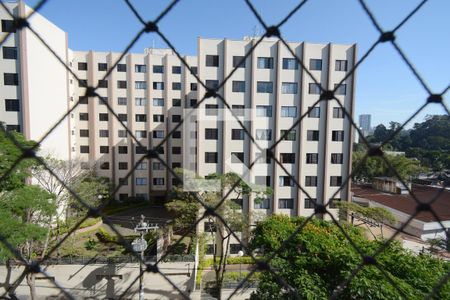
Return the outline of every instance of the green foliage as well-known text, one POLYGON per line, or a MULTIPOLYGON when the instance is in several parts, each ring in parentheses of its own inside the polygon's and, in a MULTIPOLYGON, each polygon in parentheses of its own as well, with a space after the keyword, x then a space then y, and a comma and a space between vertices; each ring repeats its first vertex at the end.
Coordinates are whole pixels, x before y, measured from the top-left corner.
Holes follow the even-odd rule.
POLYGON ((84 245, 86 249, 87 250, 91 250, 95 249, 97 245, 97 241, 93 240, 95 239, 89 238, 85 243, 84 245))
POLYGON ((338 208, 349 211, 353 212, 359 215, 373 220, 380 223, 387 223, 392 224, 396 221, 395 216, 391 212, 384 208, 380 207, 364 207, 355 203, 343 201, 341 201, 336 204, 338 208))
MULTIPOLYGON (((309 222, 286 243, 286 239, 306 220, 302 217, 290 218, 286 216, 274 215, 259 223, 255 229, 251 246, 254 249, 264 250, 264 256, 271 257, 284 242, 284 248, 275 255, 270 265, 277 270, 277 274, 298 291, 300 298, 307 299, 328 299, 335 288, 349 277, 352 272, 361 262, 361 255, 357 252, 338 227, 330 222, 313 219, 309 222)), ((450 264, 426 255, 417 256, 403 249, 399 243, 391 242, 376 258, 377 262, 396 284, 408 299, 423 299, 426 294, 430 292, 435 284, 450 271, 450 264)), ((384 274, 374 266, 366 266, 357 273, 337 299, 402 299, 402 295, 394 288, 384 274)), ((261 276, 257 291, 252 295, 252 299, 293 299, 297 298, 286 289, 281 287, 278 277, 269 272, 263 272, 261 276)), ((342 224, 346 233, 361 250, 368 255, 373 254, 381 247, 382 243, 365 239, 362 231, 350 225, 342 224)), ((443 286, 438 295, 438 299, 450 299, 450 282, 443 286)))
POLYGON ((97 232, 96 235, 99 240, 100 241, 104 243, 117 243, 118 241, 118 239, 116 235, 114 235, 110 234, 107 230, 102 227, 100 227, 97 232))
MULTIPOLYGON (((113 187, 109 179, 105 177, 97 177, 93 172, 82 176, 76 180, 74 182, 71 187, 76 194, 87 204, 91 206, 96 207, 108 199, 113 187)), ((87 210, 80 202, 79 200, 72 196, 70 196, 69 202, 71 208, 78 212, 87 210)))

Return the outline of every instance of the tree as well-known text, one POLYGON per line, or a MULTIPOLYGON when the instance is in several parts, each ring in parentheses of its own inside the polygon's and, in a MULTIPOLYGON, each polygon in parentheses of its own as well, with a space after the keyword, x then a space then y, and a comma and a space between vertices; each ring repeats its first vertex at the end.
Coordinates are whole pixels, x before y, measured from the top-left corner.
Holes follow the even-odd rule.
MULTIPOLYGON (((274 256, 269 265, 276 270, 276 274, 267 271, 261 273, 257 290, 250 299, 325 299, 330 297, 334 290, 348 278, 361 262, 361 256, 353 247, 341 230, 333 223, 314 218, 305 225, 300 232, 294 234, 296 228, 305 222, 305 218, 300 217, 290 218, 286 216, 274 215, 257 224, 250 247, 261 250, 264 257, 274 256), (282 286, 280 278, 296 290, 294 292, 282 286), (286 242, 293 233, 293 238, 286 242)), ((396 284, 407 299, 423 299, 450 269, 449 263, 424 255, 417 256, 402 248, 400 243, 393 241, 376 258, 377 262, 396 284)), ((337 299, 398 299, 403 298, 381 271, 374 266, 367 265, 359 271, 342 291, 337 299)), ((346 233, 363 252, 369 255, 375 253, 381 246, 383 242, 366 240, 361 229, 345 224, 341 224, 346 233)), ((446 282, 435 297, 441 299, 450 299, 450 283, 446 282)))

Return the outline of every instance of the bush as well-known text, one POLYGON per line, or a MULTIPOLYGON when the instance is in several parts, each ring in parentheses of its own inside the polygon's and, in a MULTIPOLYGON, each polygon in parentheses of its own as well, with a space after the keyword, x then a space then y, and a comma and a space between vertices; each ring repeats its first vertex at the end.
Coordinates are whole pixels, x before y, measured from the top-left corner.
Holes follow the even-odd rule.
POLYGON ((95 239, 89 238, 84 244, 85 249, 88 250, 93 250, 97 245, 97 241, 93 240, 95 239))
POLYGON ((102 227, 100 227, 97 232, 96 235, 99 240, 104 243, 116 243, 118 240, 117 236, 114 236, 110 234, 107 230, 102 227))

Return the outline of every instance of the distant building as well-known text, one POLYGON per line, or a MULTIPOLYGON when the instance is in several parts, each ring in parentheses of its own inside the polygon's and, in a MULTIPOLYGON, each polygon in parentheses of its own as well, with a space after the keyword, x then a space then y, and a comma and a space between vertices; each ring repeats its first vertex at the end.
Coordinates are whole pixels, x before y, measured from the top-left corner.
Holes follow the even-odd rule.
POLYGON ((359 117, 359 126, 364 136, 366 136, 370 134, 371 132, 371 115, 369 114, 361 114, 359 117))

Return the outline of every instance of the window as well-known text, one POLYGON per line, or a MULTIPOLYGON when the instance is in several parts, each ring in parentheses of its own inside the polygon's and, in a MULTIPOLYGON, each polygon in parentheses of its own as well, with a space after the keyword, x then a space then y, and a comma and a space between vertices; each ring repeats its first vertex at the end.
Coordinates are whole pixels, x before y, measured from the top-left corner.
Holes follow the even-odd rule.
POLYGON ((272 117, 272 106, 268 105, 257 105, 256 108, 256 116, 259 117, 272 117))
POLYGON ((173 132, 172 133, 172 138, 175 139, 180 139, 181 137, 181 131, 175 131, 173 132))
POLYGON ((100 164, 100 169, 103 170, 109 170, 110 167, 109 162, 104 162, 100 164))
POLYGON ((343 109, 339 107, 335 107, 334 109, 333 107, 333 118, 344 118, 344 114, 343 109))
POLYGON ((162 65, 154 65, 153 68, 153 73, 157 73, 160 74, 164 73, 164 66, 162 65))
POLYGON ((106 71, 107 69, 107 63, 98 63, 98 71, 106 71))
POLYGON ((335 63, 335 71, 347 71, 347 60, 336 60, 335 63))
POLYGON ((310 59, 310 64, 309 69, 312 70, 322 70, 322 60, 320 59, 310 59))
POLYGON ((266 156, 266 152, 256 152, 255 154, 255 158, 257 158, 256 162, 258 163, 265 164, 269 164, 271 163, 271 159, 267 154, 266 156))
POLYGON ((117 83, 117 88, 120 89, 126 89, 127 87, 127 81, 118 80, 117 83))
POLYGON ((3 49, 3 59, 17 59, 17 48, 15 47, 8 47, 4 46, 3 49))
POLYGON ((118 97, 117 100, 118 105, 127 105, 127 98, 125 97, 118 97))
POLYGON ((181 106, 181 99, 175 98, 173 99, 172 100, 172 106, 177 107, 181 106))
POLYGON ((338 203, 342 200, 339 198, 333 198, 329 200, 330 205, 328 206, 331 208, 338 208, 338 203))
POLYGON ((128 149, 127 146, 118 146, 118 153, 121 154, 126 154, 128 153, 128 149))
POLYGON ((245 133, 243 129, 232 129, 231 134, 231 139, 234 140, 244 140, 244 135, 245 133))
POLYGON ((153 89, 156 90, 164 90, 164 82, 153 82, 153 89))
POLYGON ((280 198, 278 201, 278 208, 281 209, 293 209, 294 207, 294 199, 292 198, 280 198))
POLYGON ((318 141, 319 139, 319 131, 317 130, 307 130, 307 141, 318 141))
POLYGON ((15 29, 14 21, 12 20, 1 20, 2 28, 2 32, 7 32, 12 33, 16 32, 16 27, 15 29))
POLYGON ((89 130, 85 129, 80 129, 79 132, 80 137, 89 137, 89 130))
POLYGON ((308 117, 311 118, 320 118, 320 107, 309 107, 308 110, 309 110, 308 117))
POLYGON ((282 63, 283 64, 282 68, 285 69, 298 69, 298 63, 296 59, 294 58, 283 58, 282 63))
POLYGON ((332 141, 344 141, 344 131, 332 131, 332 141))
POLYGON ((294 118, 297 117, 297 107, 293 106, 282 106, 281 109, 281 117, 290 117, 294 118))
POLYGON ((172 74, 181 74, 181 66, 172 66, 172 74))
POLYGON ((285 133, 287 135, 282 139, 284 140, 291 141, 295 141, 296 139, 296 130, 281 130, 280 132, 280 136, 284 136, 285 133))
POLYGON ((181 168, 181 163, 177 162, 173 162, 175 163, 172 163, 172 169, 181 168))
POLYGON ((89 153, 89 146, 88 146, 82 145, 84 146, 80 146, 80 153, 89 153))
POLYGON ((181 154, 181 147, 172 147, 172 154, 181 154))
POLYGON ((219 65, 219 56, 217 55, 206 55, 206 66, 209 67, 218 67, 219 65))
POLYGON ((164 122, 164 115, 160 114, 157 114, 153 115, 153 122, 164 122))
POLYGON ((318 202, 316 198, 305 198, 304 207, 306 209, 314 209, 315 207, 314 203, 318 202))
POLYGON ((257 209, 270 209, 271 198, 266 198, 264 199, 255 199, 254 204, 254 208, 257 209))
POLYGON ((106 105, 107 102, 108 104, 108 97, 99 97, 98 102, 99 105, 106 105))
POLYGON ((147 89, 147 83, 144 81, 135 81, 135 89, 147 89))
POLYGON ((135 117, 135 121, 138 122, 145 122, 147 121, 147 117, 146 114, 136 114, 135 117))
POLYGON ((190 66, 191 74, 195 74, 195 76, 198 72, 198 68, 194 66, 192 66, 191 68, 190 66))
POLYGON ((164 185, 164 178, 153 178, 153 185, 160 186, 164 185))
POLYGON ((306 156, 306 164, 318 164, 318 153, 307 153, 306 156))
POLYGON ((236 244, 230 244, 230 254, 237 254, 242 250, 242 246, 238 243, 236 244))
POLYGON ((121 138, 126 138, 127 136, 127 131, 125 130, 118 130, 118 137, 121 138))
POLYGON ((20 107, 19 100, 17 99, 5 99, 5 111, 20 111, 20 107))
POLYGON ((295 153, 280 153, 280 159, 281 163, 294 164, 295 162, 295 153))
POLYGON ((147 178, 143 177, 138 177, 134 180, 136 181, 136 185, 147 185, 147 178))
POLYGON ((136 167, 136 170, 147 170, 147 162, 143 161, 144 162, 140 162, 136 167))
MULTIPOLYGON (((162 98, 153 98, 153 106, 164 106, 164 99, 162 98)), ((136 99, 138 99, 137 97, 136 99)))
POLYGON ((257 83, 257 93, 273 93, 273 82, 259 81, 257 83))
POLYGON ((127 122, 127 114, 118 114, 118 119, 123 122, 127 122))
POLYGON ((289 176, 279 176, 279 185, 280 187, 293 186, 294 184, 294 183, 291 177, 289 176))
POLYGON ((160 162, 153 162, 152 165, 152 170, 164 170, 164 167, 162 163, 160 162))
POLYGON ((244 163, 244 152, 231 152, 231 163, 244 163))
POLYGON ((88 97, 84 96, 80 96, 79 99, 79 104, 88 104, 88 97))
POLYGON ((193 91, 197 91, 197 83, 191 83, 190 86, 190 90, 193 91))
POLYGON ((85 79, 79 79, 78 84, 79 87, 87 87, 88 85, 87 80, 85 79))
POLYGON ((172 90, 181 90, 181 82, 172 82, 172 90))
POLYGON ((136 97, 135 100, 135 105, 138 106, 146 106, 147 104, 147 99, 145 98, 140 97, 136 97))
POLYGON ((256 140, 271 140, 271 136, 272 132, 271 129, 256 129, 256 140))
POLYGON ((162 130, 154 130, 153 133, 153 138, 164 138, 164 131, 162 130))
POLYGON ((273 58, 271 57, 258 57, 257 60, 257 68, 260 69, 273 69, 273 58))
POLYGON ((232 81, 232 91, 235 92, 245 92, 245 81, 232 81))
POLYGON ((8 132, 13 131, 19 132, 21 131, 20 129, 20 125, 6 125, 6 129, 8 132))
POLYGON ((342 182, 342 177, 340 176, 330 176, 330 186, 341 186, 342 182))
POLYGON ((120 72, 125 72, 127 71, 127 67, 126 64, 117 64, 117 71, 120 72))
POLYGON ((309 94, 319 94, 321 93, 321 89, 319 84, 313 83, 309 83, 309 94))
POLYGON ((98 87, 101 88, 107 88, 108 86, 108 81, 106 80, 98 80, 98 87))
POLYGON ((135 67, 135 72, 138 73, 145 73, 147 72, 146 67, 146 65, 136 64, 135 67))
POLYGON ((217 116, 218 114, 218 105, 216 104, 206 104, 205 107, 205 115, 208 116, 217 116))
POLYGON ((88 121, 89 117, 88 119, 89 116, 88 113, 79 113, 79 120, 82 121, 88 121))
POLYGON ((214 222, 204 222, 204 232, 215 232, 217 231, 216 224, 215 226, 214 222))
POLYGON ((335 93, 337 95, 346 95, 346 84, 335 84, 335 86, 334 86, 336 90, 335 93))
POLYGON ((256 185, 260 185, 267 186, 267 187, 271 186, 271 177, 269 176, 255 176, 255 183, 256 185))
POLYGON ((245 61, 244 56, 233 56, 233 68, 245 68, 245 61))
POLYGON ((135 153, 138 154, 146 154, 147 152, 147 148, 144 146, 136 146, 135 149, 135 153))
POLYGON ((106 113, 100 113, 99 116, 99 121, 108 121, 109 119, 108 114, 106 113))
POLYGON ((219 85, 219 81, 217 80, 207 80, 206 79, 205 84, 207 88, 216 90, 217 89, 219 85))
POLYGON ((190 107, 195 107, 197 104, 197 99, 190 99, 190 107))
POLYGON ((343 154, 341 153, 332 153, 331 156, 331 163, 334 164, 343 164, 343 154))
POLYGON ((245 112, 245 105, 232 105, 232 110, 236 116, 244 116, 245 112))
POLYGON ((305 186, 313 186, 313 187, 317 186, 317 176, 305 176, 305 186))
POLYGON ((128 168, 128 162, 119 162, 118 165, 118 169, 121 170, 127 170, 128 168))
POLYGON ((181 115, 172 115, 172 119, 171 117, 173 123, 179 123, 181 120, 181 115))
POLYGON ((216 128, 205 128, 205 139, 210 140, 217 140, 218 138, 218 129, 216 128))
POLYGON ((136 198, 142 200, 148 200, 148 194, 146 193, 136 193, 136 198))
POLYGON ((100 146, 99 149, 100 153, 105 154, 109 153, 109 146, 100 146))
POLYGON ((205 152, 205 163, 217 163, 218 161, 218 156, 217 152, 205 152))
POLYGON ((119 200, 122 201, 126 201, 128 198, 128 194, 124 193, 120 193, 119 196, 119 200))
POLYGON ((18 75, 17 73, 4 73, 4 85, 12 85, 17 86, 19 84, 18 75))
POLYGON ((289 82, 282 82, 282 94, 297 94, 298 90, 298 85, 297 83, 289 82))
POLYGON ((105 137, 109 137, 109 131, 107 130, 101 129, 103 130, 99 130, 99 137, 103 138, 105 137))
POLYGON ((85 62, 78 62, 78 70, 82 71, 86 71, 88 68, 88 64, 85 62))
POLYGON ((136 138, 147 138, 147 132, 144 130, 136 130, 135 133, 136 138))

